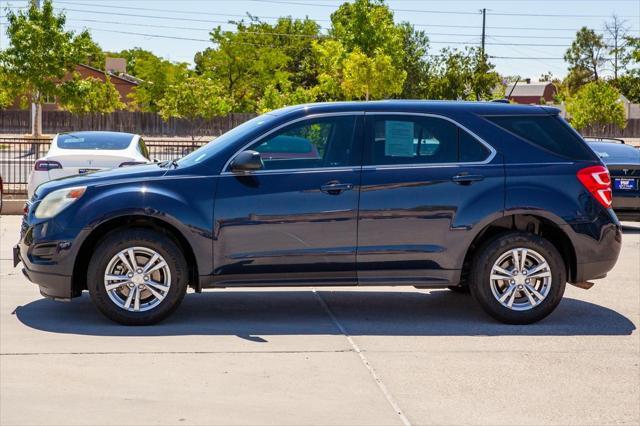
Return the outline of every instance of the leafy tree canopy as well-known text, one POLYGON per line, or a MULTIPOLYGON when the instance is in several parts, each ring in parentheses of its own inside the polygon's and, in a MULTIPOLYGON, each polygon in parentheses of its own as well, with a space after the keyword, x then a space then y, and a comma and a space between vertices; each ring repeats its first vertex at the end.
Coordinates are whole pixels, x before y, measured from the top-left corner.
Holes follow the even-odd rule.
POLYGON ((131 95, 130 95, 136 107, 143 111, 157 112, 159 109, 158 101, 163 98, 166 91, 169 86, 178 82, 182 79, 187 76, 187 63, 175 63, 164 59, 155 55, 151 52, 140 48, 133 48, 114 53, 110 53, 109 56, 125 58, 127 65, 127 73, 132 75, 141 80, 131 95))
POLYGON ((45 0, 41 9, 36 8, 33 2, 26 10, 7 11, 9 46, 0 53, 0 65, 8 79, 12 80, 19 95, 36 104, 41 104, 43 96, 59 96, 62 89, 61 82, 66 74, 73 71, 77 64, 85 62, 89 55, 94 52, 94 44, 86 30, 78 34, 65 30, 65 14, 55 14, 51 0, 45 0))
POLYGON ((567 101, 567 111, 571 117, 570 122, 576 129, 581 130, 587 127, 591 127, 600 132, 604 130, 605 126, 609 124, 613 124, 620 128, 624 128, 626 124, 624 108, 620 100, 620 93, 616 88, 604 81, 596 81, 587 84, 578 90, 576 94, 567 101))
POLYGON ((373 57, 377 52, 381 52, 392 58, 394 66, 402 65, 402 50, 405 34, 402 28, 394 23, 393 13, 382 0, 358 0, 344 3, 331 15, 332 26, 328 34, 342 43, 348 52, 358 50, 369 57, 373 57))
POLYGON ((102 80, 91 77, 82 79, 78 74, 75 74, 72 80, 65 81, 62 85, 61 95, 58 101, 63 109, 76 114, 82 114, 94 112, 101 113, 108 113, 125 108, 125 106, 120 100, 120 94, 107 76, 106 84, 102 80))
POLYGON ((602 68, 606 61, 606 44, 604 41, 603 36, 598 34, 593 30, 583 26, 576 34, 576 38, 572 43, 571 47, 566 51, 564 58, 569 65, 569 73, 566 79, 569 89, 573 92, 583 85, 590 81, 595 81, 599 79, 601 74, 602 68))
POLYGON ((192 138, 197 130, 197 125, 199 121, 226 114, 231 111, 231 107, 224 96, 224 89, 217 83, 206 77, 194 75, 190 75, 169 86, 168 86, 162 99, 158 101, 159 113, 166 121, 171 117, 184 118, 190 122, 192 127, 192 138))
POLYGON ((406 72, 394 66, 391 57, 385 54, 381 49, 375 52, 372 56, 368 56, 356 49, 345 58, 344 65, 344 77, 341 85, 344 92, 348 99, 363 99, 365 100, 386 98, 401 91, 406 77, 406 72))
POLYGON ((256 18, 249 16, 249 22, 236 22, 236 29, 232 31, 225 31, 218 27, 211 32, 211 39, 217 45, 195 55, 196 72, 219 82, 226 91, 234 111, 254 111, 258 109, 258 101, 267 89, 283 92, 292 87, 292 83, 305 89, 309 89, 317 84, 317 74, 312 54, 314 41, 319 37, 319 25, 308 19, 301 20, 289 18, 281 18, 274 24, 262 22, 256 18))

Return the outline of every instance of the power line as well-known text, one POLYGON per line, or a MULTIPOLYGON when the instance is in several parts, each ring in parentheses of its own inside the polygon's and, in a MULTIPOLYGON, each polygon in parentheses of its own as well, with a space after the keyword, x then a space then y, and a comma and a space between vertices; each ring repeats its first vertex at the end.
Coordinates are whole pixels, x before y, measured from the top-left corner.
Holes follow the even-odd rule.
MULTIPOLYGON (((604 15, 576 14, 555 14, 506 12, 500 12, 492 11, 491 14, 499 16, 515 16, 532 17, 583 18, 610 18, 610 16, 604 15)), ((320 3, 315 2, 311 3, 299 1, 279 0, 249 0, 254 2, 265 3, 286 4, 306 6, 338 8, 340 5, 320 3)), ((423 13, 442 14, 473 15, 479 15, 479 12, 457 11, 430 10, 416 9, 406 9, 390 8, 390 10, 398 12, 423 13)), ((622 18, 639 18, 640 15, 630 15, 628 16, 619 16, 622 18)))
MULTIPOLYGON (((440 14, 446 14, 469 15, 479 15, 479 12, 452 11, 432 10, 406 9, 388 8, 395 12, 427 13, 440 14)), ((337 9, 340 5, 331 4, 313 3, 309 3, 297 1, 273 0, 248 0, 251 1, 262 3, 288 4, 293 5, 309 6, 320 7, 331 7, 337 9)))
MULTIPOLYGON (((161 34, 142 33, 138 32, 125 31, 102 28, 88 27, 76 27, 73 29, 86 29, 92 31, 108 32, 112 33, 133 35, 137 35, 146 37, 171 39, 212 43, 219 44, 209 39, 205 39, 188 37, 172 36, 161 34)), ((458 42, 446 41, 432 41, 432 43, 437 44, 471 45, 475 43, 468 41, 464 42, 462 41, 458 42)), ((277 47, 270 45, 253 43, 236 41, 235 40, 231 43, 246 45, 265 47, 277 47)))
MULTIPOLYGON (((61 7, 56 7, 55 10, 82 13, 92 13, 105 15, 137 17, 144 18, 168 20, 191 22, 198 22, 228 24, 233 21, 220 21, 208 19, 199 19, 171 16, 148 15, 102 11, 96 10, 61 7)), ((542 31, 546 32, 555 31, 569 31, 576 32, 579 28, 538 27, 522 26, 487 26, 487 29, 494 30, 542 31)), ((477 29, 478 25, 434 24, 426 24, 412 23, 412 25, 418 28, 442 27, 443 28, 470 28, 477 29)), ((245 15, 221 14, 208 13, 189 11, 182 11, 182 13, 196 14, 200 16, 205 15, 227 16, 236 17, 249 18, 245 15)), ((299 18, 289 17, 292 19, 308 19, 315 22, 329 22, 329 20, 319 19, 299 18)), ((276 17, 260 16, 251 14, 259 19, 279 19, 282 17, 276 17)), ((134 8, 137 10, 143 10, 154 11, 158 9, 146 8, 134 8)), ((27 7, 8 6, 9 9, 23 9, 27 7)), ((80 3, 75 3, 65 2, 68 4, 76 4, 80 5, 80 3)), ((327 27, 323 27, 319 24, 321 29, 328 29, 327 27)), ((602 30, 596 30, 597 33, 602 33, 602 30)), ((96 6, 106 7, 101 5, 92 5, 96 6)), ((637 30, 632 27, 631 31, 637 30)), ((166 8, 162 10, 169 12, 166 8)), ((126 7, 119 7, 120 10, 126 7)), ((539 36, 531 36, 536 38, 539 36)))
POLYGON ((488 57, 491 59, 499 59, 520 60, 564 60, 564 58, 554 57, 525 57, 505 56, 501 56, 489 55, 488 57))
MULTIPOLYGON (((143 11, 162 12, 196 15, 199 16, 207 15, 218 16, 223 16, 241 18, 248 18, 248 14, 233 14, 219 13, 196 11, 190 11, 171 9, 145 8, 146 7, 117 6, 118 9, 135 10, 143 11)), ((112 9, 114 6, 78 2, 62 0, 56 0, 55 4, 66 4, 78 6, 97 7, 112 9)), ((269 16, 265 16, 262 18, 271 19, 279 19, 282 17, 269 16)))
MULTIPOLYGON (((181 30, 204 31, 210 32, 212 28, 176 26, 168 25, 146 24, 136 22, 127 22, 104 20, 71 18, 67 21, 76 22, 100 23, 117 25, 134 26, 154 28, 175 29, 181 30)), ((287 33, 267 32, 249 31, 243 30, 242 34, 274 36, 293 37, 316 39, 333 39, 333 37, 327 35, 291 34, 287 33)), ((464 33, 452 33, 430 32, 429 31, 428 36, 443 36, 466 37, 476 37, 478 34, 464 33)))
MULTIPOLYGON (((148 24, 86 19, 79 19, 71 18, 70 21, 113 24, 118 25, 131 25, 172 29, 190 30, 194 28, 163 25, 148 24)), ((561 47, 568 48, 568 44, 529 43, 502 42, 498 41, 496 42, 487 42, 486 46, 516 46, 561 47)), ((329 36, 323 35, 316 36, 312 35, 296 34, 269 32, 242 31, 242 33, 248 34, 269 36, 286 37, 303 37, 317 39, 330 38, 329 36)), ((125 32, 134 35, 139 35, 143 36, 191 41, 211 41, 204 39, 198 39, 190 37, 170 36, 166 35, 125 32)), ((429 40, 429 43, 436 44, 467 45, 475 45, 475 43, 466 42, 429 40)), ((459 37, 466 36, 474 36, 474 34, 450 33, 439 33, 428 33, 428 35, 445 36, 455 36, 459 37)), ((110 31, 116 33, 126 33, 122 31, 110 30, 99 28, 94 28, 98 31, 110 31)), ((490 38, 500 37, 505 38, 512 36, 506 35, 497 35, 490 38)), ((141 15, 130 15, 114 13, 115 15, 136 16, 141 15)), ((519 36, 515 35, 514 37, 526 38, 526 36, 519 36)), ((205 21, 210 23, 214 23, 217 21, 205 21)), ((207 29, 202 28, 198 30, 206 31, 207 29)))

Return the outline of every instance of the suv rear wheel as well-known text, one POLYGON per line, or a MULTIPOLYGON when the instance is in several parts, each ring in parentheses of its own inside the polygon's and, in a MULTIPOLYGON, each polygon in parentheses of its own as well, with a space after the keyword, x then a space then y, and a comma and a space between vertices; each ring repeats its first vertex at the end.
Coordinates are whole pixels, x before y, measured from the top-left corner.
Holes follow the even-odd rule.
POLYGON ((495 318, 503 322, 513 324, 526 324, 538 321, 550 314, 560 302, 566 286, 566 270, 564 262, 558 250, 548 241, 534 234, 520 233, 515 232, 500 235, 482 245, 479 249, 472 264, 470 289, 473 296, 485 311, 495 318))
POLYGON ((123 229, 107 235, 97 246, 88 268, 88 287, 91 298, 99 310, 111 320, 127 325, 147 325, 155 323, 170 315, 178 306, 186 293, 188 275, 186 262, 177 245, 166 235, 146 229, 123 229))

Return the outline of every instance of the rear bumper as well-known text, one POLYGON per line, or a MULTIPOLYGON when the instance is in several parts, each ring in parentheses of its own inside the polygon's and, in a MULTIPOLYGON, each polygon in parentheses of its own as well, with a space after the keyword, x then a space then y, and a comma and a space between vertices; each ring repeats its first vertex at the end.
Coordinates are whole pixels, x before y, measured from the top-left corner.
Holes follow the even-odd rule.
POLYGON ((595 222, 579 224, 569 226, 573 231, 570 235, 576 253, 576 270, 569 282, 581 282, 603 278, 615 266, 622 248, 622 226, 610 208, 602 213, 595 222))
POLYGON ((574 282, 581 282, 591 280, 604 278, 610 270, 612 270, 615 265, 617 261, 617 258, 611 260, 578 264, 578 269, 577 273, 578 277, 574 282))

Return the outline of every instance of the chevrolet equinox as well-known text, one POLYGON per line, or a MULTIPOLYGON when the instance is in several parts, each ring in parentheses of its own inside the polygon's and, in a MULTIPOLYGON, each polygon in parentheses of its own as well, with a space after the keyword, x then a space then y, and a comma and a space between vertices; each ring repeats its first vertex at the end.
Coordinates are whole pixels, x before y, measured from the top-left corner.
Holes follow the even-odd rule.
POLYGON ((19 243, 14 249, 14 264, 23 263, 23 272, 49 299, 68 300, 87 290, 98 309, 110 319, 126 325, 152 324, 170 315, 180 304, 189 286, 195 290, 249 286, 409 286, 469 291, 486 312, 503 323, 530 324, 550 314, 559 305, 567 282, 586 289, 615 266, 621 247, 621 226, 612 209, 610 175, 599 158, 553 108, 484 102, 383 101, 309 104, 285 108, 252 119, 181 159, 74 176, 41 184, 26 205, 19 243))

